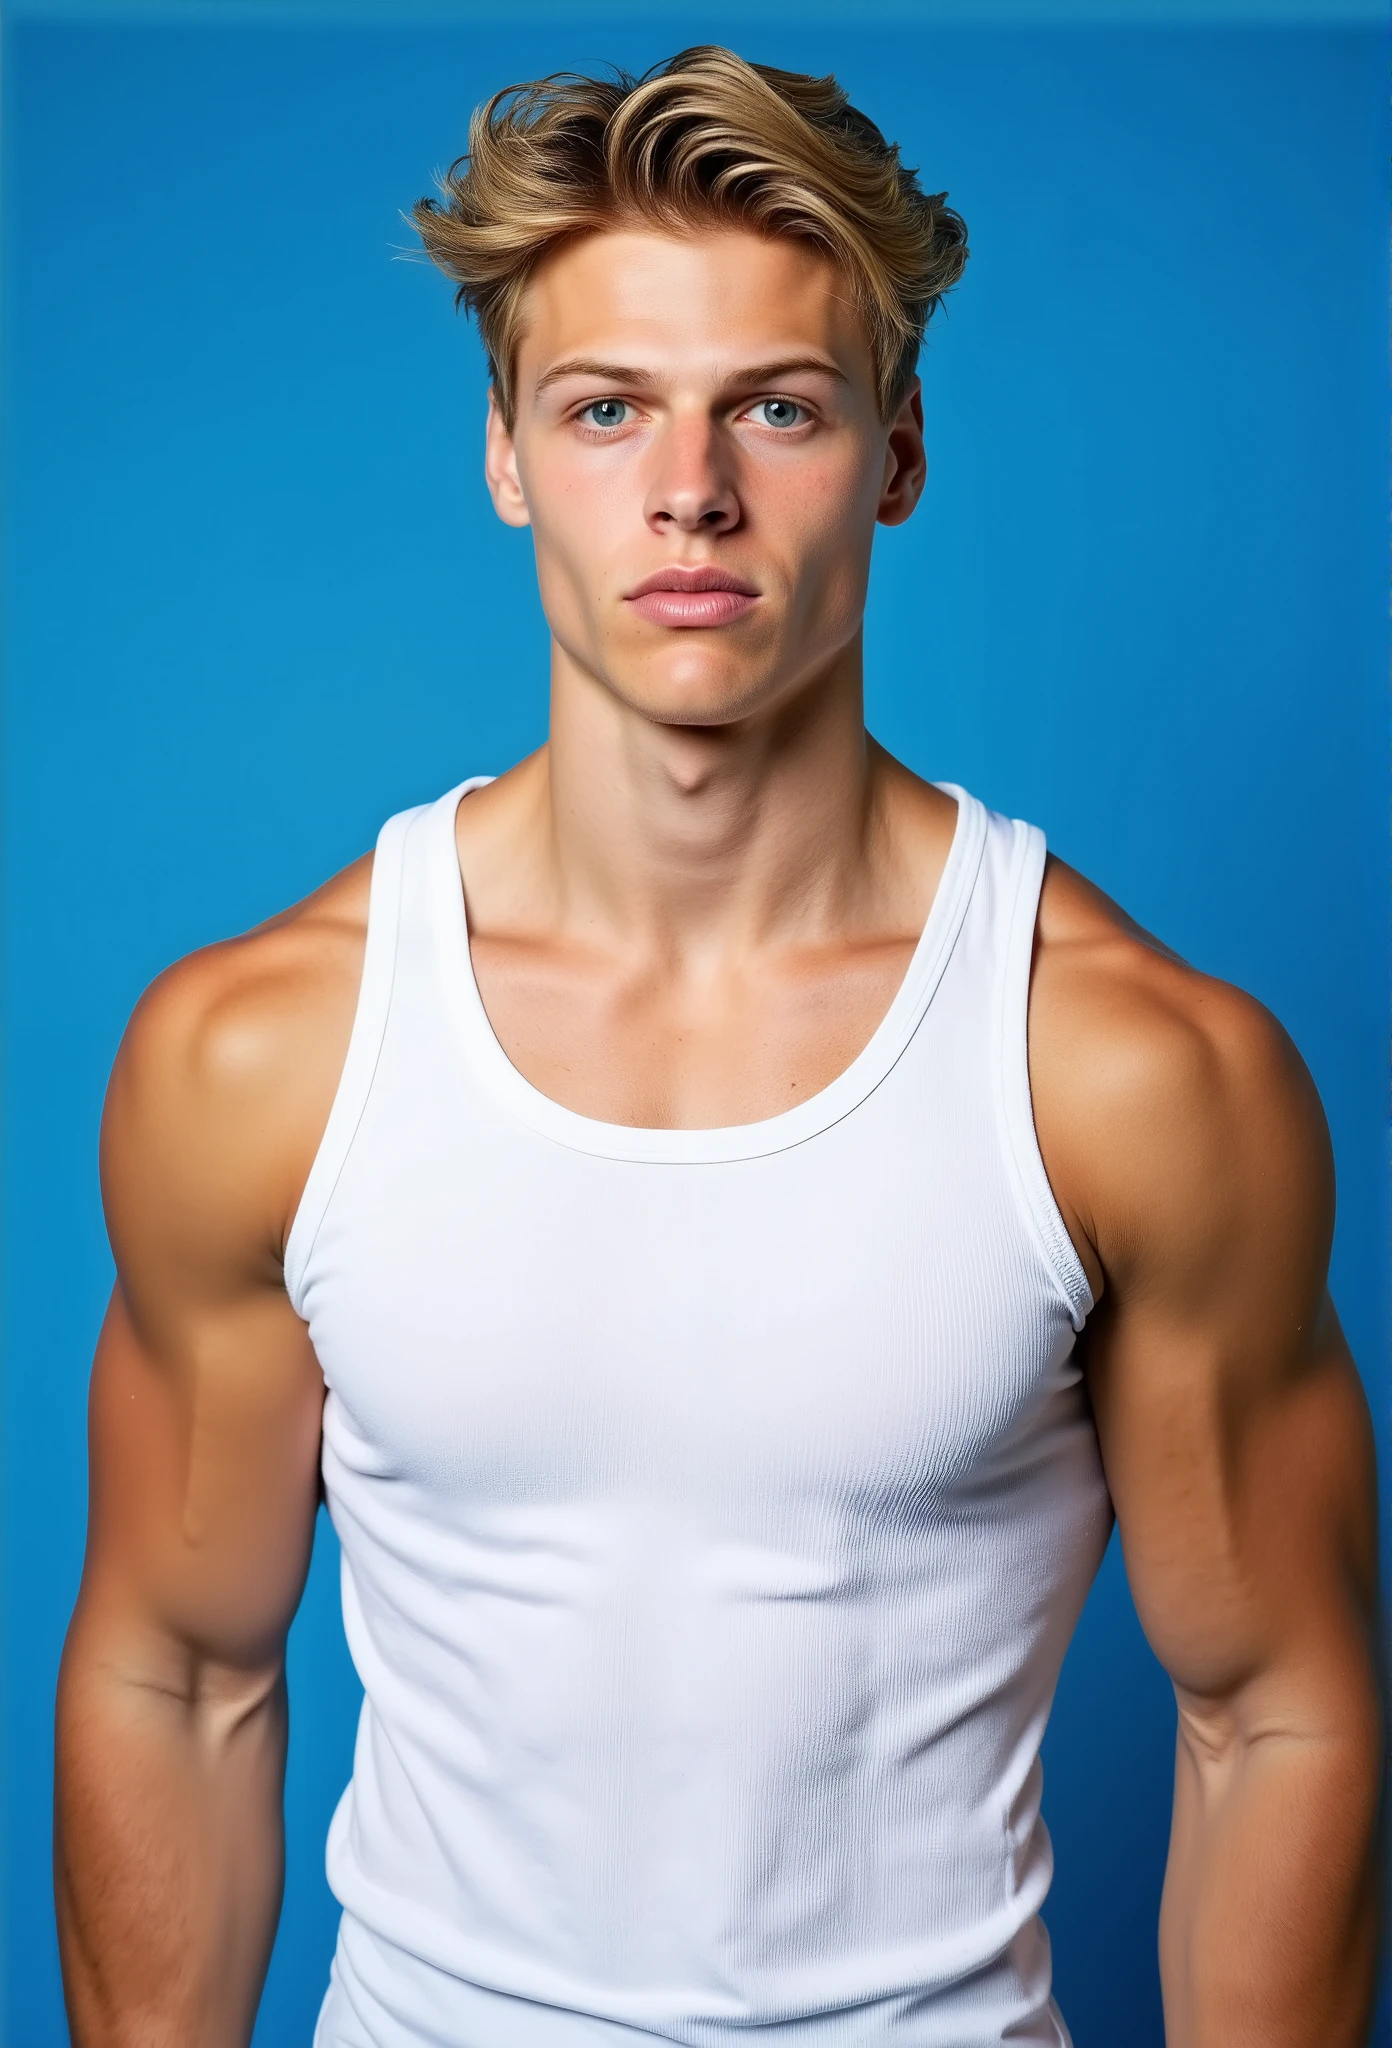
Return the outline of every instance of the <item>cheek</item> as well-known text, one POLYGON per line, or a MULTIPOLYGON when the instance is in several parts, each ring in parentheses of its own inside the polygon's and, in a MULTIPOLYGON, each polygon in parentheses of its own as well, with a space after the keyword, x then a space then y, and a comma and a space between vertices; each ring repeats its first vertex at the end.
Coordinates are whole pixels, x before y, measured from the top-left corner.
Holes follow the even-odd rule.
POLYGON ((805 462, 784 478, 765 477, 758 502, 750 505, 753 520, 788 564, 794 587, 790 594, 794 611, 807 625, 833 629, 836 622, 863 609, 878 498, 878 476, 868 475, 866 465, 830 459, 805 462))
POLYGON ((749 508, 755 523, 772 538, 776 535, 787 545, 790 556, 808 568, 858 553, 858 539, 872 532, 878 499, 877 482, 863 462, 851 463, 830 454, 823 459, 809 459, 769 469, 749 480, 749 508))
MULTIPOLYGON (((545 575, 547 568, 580 576, 588 589, 601 567, 635 525, 635 483, 617 462, 599 463, 591 459, 587 462, 556 460, 547 463, 542 473, 529 476, 526 482, 540 573, 545 575)), ((641 504, 638 500, 638 521, 641 525, 641 504)))

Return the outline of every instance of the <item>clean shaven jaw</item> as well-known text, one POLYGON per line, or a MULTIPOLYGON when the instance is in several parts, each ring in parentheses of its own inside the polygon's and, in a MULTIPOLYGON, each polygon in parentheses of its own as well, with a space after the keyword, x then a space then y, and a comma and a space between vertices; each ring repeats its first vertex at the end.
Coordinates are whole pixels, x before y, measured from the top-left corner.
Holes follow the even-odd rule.
POLYGON ((861 628, 875 523, 903 522, 916 506, 926 475, 918 381, 889 423, 881 418, 867 332, 836 268, 808 244, 721 229, 681 236, 642 230, 599 232, 568 245, 542 265, 528 288, 515 368, 516 416, 511 432, 490 400, 485 469, 495 508, 507 524, 533 527, 541 598, 552 630, 556 671, 591 682, 644 718, 668 725, 722 726, 777 710, 819 678, 859 669, 861 628))

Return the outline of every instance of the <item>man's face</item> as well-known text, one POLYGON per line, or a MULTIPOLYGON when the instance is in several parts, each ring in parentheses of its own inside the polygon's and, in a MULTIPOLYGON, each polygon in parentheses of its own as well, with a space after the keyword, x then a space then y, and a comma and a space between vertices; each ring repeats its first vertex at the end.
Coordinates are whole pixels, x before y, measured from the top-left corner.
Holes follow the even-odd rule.
POLYGON ((923 485, 921 415, 916 391, 892 424, 880 420, 869 344, 839 272, 807 245, 725 230, 679 238, 654 231, 611 231, 570 244, 544 265, 528 288, 515 370, 517 414, 511 435, 491 409, 487 469, 496 508, 508 523, 533 526, 541 597, 560 654, 632 707, 665 724, 723 724, 784 702, 859 641, 874 524, 907 518, 923 485))

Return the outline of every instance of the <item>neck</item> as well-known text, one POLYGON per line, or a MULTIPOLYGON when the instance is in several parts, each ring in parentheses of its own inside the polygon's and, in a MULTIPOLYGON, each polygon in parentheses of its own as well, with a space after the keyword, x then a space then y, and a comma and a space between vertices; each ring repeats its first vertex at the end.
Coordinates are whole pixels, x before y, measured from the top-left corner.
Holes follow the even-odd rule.
POLYGON ((562 919, 665 954, 711 944, 736 947, 772 937, 813 937, 846 916, 862 886, 879 753, 864 730, 860 637, 789 702, 755 717, 720 726, 665 726, 630 708, 558 650, 553 662, 551 739, 537 763, 536 795, 546 826, 552 882, 562 919))

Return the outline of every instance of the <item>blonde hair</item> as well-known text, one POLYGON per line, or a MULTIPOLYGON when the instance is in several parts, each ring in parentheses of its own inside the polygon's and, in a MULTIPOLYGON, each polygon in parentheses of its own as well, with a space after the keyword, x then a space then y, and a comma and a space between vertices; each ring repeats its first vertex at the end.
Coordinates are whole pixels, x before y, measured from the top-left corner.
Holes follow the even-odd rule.
POLYGON ((881 414, 891 419, 910 387, 926 322, 944 293, 960 277, 967 255, 965 224, 941 194, 927 195, 876 126, 850 104, 836 81, 749 63, 719 45, 684 50, 640 79, 619 71, 610 79, 563 73, 504 89, 474 112, 467 149, 438 183, 442 199, 423 198, 411 214, 428 254, 457 284, 456 301, 476 318, 501 411, 510 428, 515 418, 514 371, 523 295, 536 266, 566 240, 619 225, 644 223, 681 233, 713 225, 808 241, 833 261, 847 280, 871 341, 881 414))

